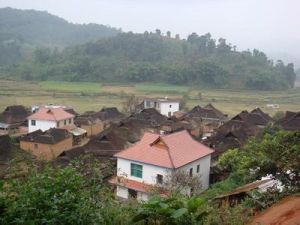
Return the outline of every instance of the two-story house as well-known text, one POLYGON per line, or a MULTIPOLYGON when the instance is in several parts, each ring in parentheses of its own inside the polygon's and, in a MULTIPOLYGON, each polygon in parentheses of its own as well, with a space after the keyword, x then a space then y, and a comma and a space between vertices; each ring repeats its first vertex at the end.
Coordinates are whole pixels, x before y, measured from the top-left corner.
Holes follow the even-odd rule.
POLYGON ((151 99, 145 99, 143 103, 143 108, 145 109, 150 108, 154 108, 158 111, 163 115, 168 116, 168 117, 173 116, 174 113, 180 110, 180 101, 178 100, 170 99, 166 97, 165 98, 151 99))
POLYGON ((28 131, 29 133, 37 130, 45 131, 51 128, 60 128, 71 125, 74 125, 74 115, 67 112, 62 108, 48 108, 40 107, 37 112, 28 117, 28 131))
POLYGON ((198 176, 202 184, 202 188, 203 190, 207 189, 209 185, 210 163, 213 150, 198 142, 193 139, 186 130, 166 135, 161 135, 150 133, 145 133, 140 142, 131 147, 116 154, 117 160, 117 177, 114 178, 109 182, 116 185, 116 195, 121 198, 127 199, 130 197, 134 197, 140 200, 148 201, 150 195, 149 190, 156 185, 164 186, 164 179, 173 172, 179 170, 183 171, 188 176, 198 176))

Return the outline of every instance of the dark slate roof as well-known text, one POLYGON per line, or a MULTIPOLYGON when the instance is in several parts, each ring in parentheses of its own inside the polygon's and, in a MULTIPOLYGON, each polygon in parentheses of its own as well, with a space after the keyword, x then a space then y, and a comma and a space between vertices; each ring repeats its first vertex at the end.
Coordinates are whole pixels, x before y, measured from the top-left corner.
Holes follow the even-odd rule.
POLYGON ((274 121, 274 119, 266 113, 262 111, 258 106, 257 108, 256 108, 250 112, 252 113, 259 114, 261 116, 267 121, 269 122, 274 121))
POLYGON ((185 115, 185 117, 193 117, 197 118, 208 119, 223 120, 225 118, 223 113, 221 116, 220 113, 215 110, 216 109, 203 108, 198 105, 199 106, 196 106, 185 115))
POLYGON ((102 121, 107 121, 120 120, 126 117, 125 116, 123 113, 119 112, 117 108, 116 107, 112 107, 110 108, 102 108, 100 111, 96 112, 92 111, 86 112, 80 116, 82 116, 82 117, 86 116, 91 117, 98 119, 100 119, 102 121))
POLYGON ((76 126, 87 125, 91 125, 96 123, 98 119, 91 116, 79 116, 74 119, 74 123, 76 126))
POLYGON ((0 115, 0 123, 10 124, 23 123, 27 118, 30 114, 23 105, 14 105, 12 106, 8 106, 0 115))
POLYGON ((71 135, 67 130, 63 129, 52 128, 44 132, 40 130, 35 131, 24 136, 19 140, 23 141, 32 142, 47 144, 55 144, 66 139, 67 138, 71 137, 71 135))
POLYGON ((65 111, 75 116, 79 116, 80 114, 76 112, 73 108, 68 108, 64 109, 65 111))
POLYGON ((10 159, 11 153, 11 141, 9 135, 4 135, 0 136, 0 161, 6 161, 10 159))
POLYGON ((225 114, 216 108, 211 104, 206 105, 204 108, 207 109, 214 111, 218 116, 220 118, 225 118, 223 119, 227 118, 227 116, 229 115, 225 114))
POLYGON ((298 112, 293 112, 287 111, 285 117, 277 121, 276 124, 283 128, 283 129, 293 131, 300 131, 300 111, 298 112))
POLYGON ((204 141, 204 143, 215 149, 215 151, 212 155, 212 157, 215 157, 221 154, 227 150, 230 149, 239 147, 246 142, 249 137, 252 137, 258 134, 259 130, 255 125, 239 120, 230 120, 219 127, 216 133, 211 137, 204 141))
POLYGON ((250 113, 247 111, 243 111, 237 115, 230 120, 235 120, 242 121, 255 125, 260 125, 264 126, 271 122, 271 120, 264 118, 265 117, 258 113, 250 113))

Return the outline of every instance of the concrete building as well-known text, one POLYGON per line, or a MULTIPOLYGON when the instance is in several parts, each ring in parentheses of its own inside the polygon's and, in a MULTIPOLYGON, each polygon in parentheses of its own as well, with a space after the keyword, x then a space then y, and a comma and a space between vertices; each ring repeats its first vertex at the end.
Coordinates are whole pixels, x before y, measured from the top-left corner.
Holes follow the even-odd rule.
MULTIPOLYGON (((110 182, 116 186, 116 195, 121 198, 127 199, 131 197, 136 198, 139 200, 147 201, 150 195, 149 190, 157 185, 164 187, 165 183, 165 178, 175 171, 181 171, 187 174, 187 176, 198 176, 201 181, 202 186, 202 190, 207 189, 209 185, 210 163, 213 150, 194 140, 186 130, 168 135, 161 135, 149 133, 145 133, 140 142, 133 146, 116 154, 117 160, 117 177, 113 178, 110 182)), ((188 189, 185 193, 189 194, 193 190, 188 189)))
POLYGON ((151 99, 145 99, 143 103, 143 108, 145 109, 150 108, 154 108, 158 111, 163 115, 170 117, 173 116, 174 113, 180 110, 180 101, 178 100, 170 99, 166 97, 165 98, 151 99))
POLYGON ((47 109, 49 108, 40 107, 37 112, 28 117, 28 131, 29 133, 34 131, 39 130, 45 131, 51 128, 63 128, 64 126, 73 125, 74 123, 74 115, 67 112, 62 108, 53 108, 47 109))

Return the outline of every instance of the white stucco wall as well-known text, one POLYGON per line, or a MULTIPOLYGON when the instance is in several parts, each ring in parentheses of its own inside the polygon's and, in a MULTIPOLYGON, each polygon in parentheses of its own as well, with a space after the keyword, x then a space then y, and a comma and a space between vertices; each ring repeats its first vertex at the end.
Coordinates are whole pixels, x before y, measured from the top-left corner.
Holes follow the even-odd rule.
POLYGON ((43 131, 45 131, 51 128, 55 128, 56 126, 56 122, 54 121, 48 121, 36 120, 36 125, 34 126, 31 125, 31 120, 28 120, 28 131, 29 133, 40 129, 43 131))
POLYGON ((171 117, 174 113, 175 112, 179 111, 179 103, 177 102, 160 102, 160 112, 162 115, 169 116, 169 112, 171 112, 171 117))
MULTIPOLYGON (((31 120, 28 120, 28 131, 29 133, 40 129, 43 131, 45 131, 51 128, 57 128, 57 121, 38 120, 36 120, 36 125, 34 126, 31 125, 31 120)), ((70 125, 74 124, 74 120, 70 118, 71 120, 69 124, 69 119, 66 119, 66 125, 70 125)), ((64 120, 60 120, 59 123, 59 127, 61 127, 65 126, 64 120)))
POLYGON ((120 176, 124 176, 128 179, 134 180, 139 182, 143 182, 148 184, 152 184, 152 185, 156 184, 156 180, 157 174, 159 174, 165 176, 170 172, 170 169, 147 164, 133 161, 125 159, 118 158, 117 163, 117 169, 118 167, 117 175, 120 176), (130 164, 133 163, 144 166, 143 167, 143 177, 141 178, 135 177, 130 175, 131 171, 130 164))
MULTIPOLYGON (((118 158, 117 163, 117 169, 118 167, 117 175, 126 177, 128 179, 146 183, 146 184, 150 184, 155 185, 156 181, 157 174, 163 175, 163 180, 169 174, 170 174, 172 170, 168 168, 165 168, 152 165, 138 162, 125 159, 118 158), (143 166, 143 174, 142 178, 135 177, 130 175, 131 163, 134 163, 143 166)), ((209 186, 210 164, 211 156, 209 155, 202 158, 192 162, 182 167, 178 168, 178 170, 182 170, 189 174, 190 169, 193 168, 193 176, 199 176, 201 181, 202 186, 202 190, 206 190, 209 186), (197 166, 200 165, 200 170, 197 174, 197 166)), ((123 187, 117 186, 117 196, 127 199, 128 197, 128 189, 123 187)), ((146 193, 138 192, 137 198, 138 200, 147 201, 150 196, 146 193)), ((186 190, 186 194, 190 194, 190 190, 186 190)))
POLYGON ((190 170, 190 168, 193 168, 193 176, 200 176, 200 178, 202 185, 202 189, 205 190, 209 187, 210 166, 211 159, 211 155, 209 155, 195 161, 188 164, 178 169, 186 171, 188 174, 190 170), (200 165, 200 169, 199 173, 197 173, 197 165, 200 165))

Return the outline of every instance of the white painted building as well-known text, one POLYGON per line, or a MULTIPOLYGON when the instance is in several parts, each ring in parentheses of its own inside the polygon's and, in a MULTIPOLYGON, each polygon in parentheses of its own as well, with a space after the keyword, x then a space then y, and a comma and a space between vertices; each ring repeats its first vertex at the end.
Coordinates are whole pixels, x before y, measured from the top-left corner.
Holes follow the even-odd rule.
POLYGON ((34 131, 39 130, 45 131, 51 128, 60 128, 68 126, 74 126, 74 115, 71 114, 65 111, 64 109, 60 108, 48 108, 40 107, 37 112, 28 117, 28 132, 30 133, 34 131))
POLYGON ((143 103, 144 103, 144 107, 145 109, 150 108, 154 108, 158 111, 163 115, 170 117, 171 116, 176 112, 180 110, 180 102, 177 100, 173 100, 166 97, 165 98, 157 99, 145 99, 143 103))
MULTIPOLYGON (((115 155, 117 158, 117 177, 111 180, 112 184, 116 185, 116 195, 121 198, 127 199, 131 196, 136 198, 139 200, 147 201, 149 197, 149 190, 157 185, 164 187, 165 178, 170 175, 173 171, 180 170, 185 172, 189 176, 198 176, 201 181, 203 191, 209 187, 209 181, 211 154, 213 150, 194 140, 186 130, 168 135, 160 135, 149 133, 145 133, 145 134, 139 143, 115 155)), ((189 194, 191 190, 189 189, 187 194, 189 194)))

